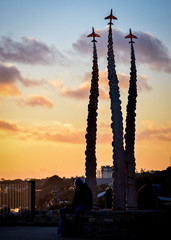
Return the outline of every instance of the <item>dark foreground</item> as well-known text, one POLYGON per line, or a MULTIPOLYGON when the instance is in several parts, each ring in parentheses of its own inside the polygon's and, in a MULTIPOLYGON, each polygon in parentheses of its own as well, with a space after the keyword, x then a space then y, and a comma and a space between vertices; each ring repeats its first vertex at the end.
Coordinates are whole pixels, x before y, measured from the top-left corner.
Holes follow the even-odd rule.
MULTIPOLYGON (((0 240, 57 240, 59 239, 64 240, 75 239, 73 238, 64 238, 66 237, 58 238, 56 235, 56 227, 46 227, 28 226, 8 226, 4 227, 0 226, 0 240)), ((75 238, 78 240, 82 240, 84 238, 75 238)), ((85 237, 84 240, 86 240, 85 237)))
MULTIPOLYGON (((64 240, 71 239, 75 239, 79 240, 84 239, 113 240, 122 240, 120 239, 129 240, 160 239, 166 240, 170 234, 170 220, 171 212, 169 207, 167 211, 157 210, 146 210, 124 211, 97 210, 93 210, 89 212, 83 214, 79 216, 78 228, 78 232, 79 238, 71 238, 67 237, 63 238, 59 238, 56 236, 57 226, 57 220, 55 225, 48 225, 47 226, 48 222, 41 221, 41 218, 38 218, 39 222, 31 222, 24 226, 18 225, 12 226, 10 225, 6 226, 4 221, 4 226, 0 226, 0 240, 52 240, 59 239, 64 240)), ((68 226, 66 234, 70 236, 69 233, 72 219, 72 215, 69 214, 67 217, 67 226, 68 226)))

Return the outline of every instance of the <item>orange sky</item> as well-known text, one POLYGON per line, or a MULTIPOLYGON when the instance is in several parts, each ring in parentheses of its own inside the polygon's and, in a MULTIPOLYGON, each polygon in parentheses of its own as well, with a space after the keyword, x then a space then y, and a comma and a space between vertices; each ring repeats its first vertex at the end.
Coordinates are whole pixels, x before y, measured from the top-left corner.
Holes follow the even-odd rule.
MULTIPOLYGON (((56 175, 68 177, 85 174, 85 134, 87 122, 87 113, 92 67, 92 43, 86 37, 90 30, 94 20, 97 26, 96 30, 101 36, 97 44, 99 67, 99 77, 100 91, 98 113, 97 144, 97 170, 103 165, 113 165, 111 144, 112 140, 110 103, 108 94, 107 63, 106 55, 108 30, 103 19, 109 12, 108 5, 115 4, 111 1, 104 1, 107 7, 105 12, 103 0, 98 7, 97 15, 93 16, 89 11, 94 12, 97 7, 88 0, 87 4, 78 4, 71 6, 69 1, 66 10, 64 2, 57 6, 55 2, 48 8, 52 11, 47 11, 47 2, 41 7, 36 3, 33 11, 32 0, 21 4, 19 9, 7 0, 1 7, 0 21, 4 23, 0 37, 0 165, 0 178, 12 179, 17 178, 41 178, 56 175), (67 35, 61 24, 63 10, 70 15, 70 21, 63 19, 63 25, 68 28, 67 35), (84 6, 85 16, 78 23, 75 19, 75 14, 82 16, 80 9, 84 6), (5 12, 10 12, 15 16, 16 22, 11 19, 6 20, 5 12), (93 8, 85 7, 91 3, 93 8), (52 27, 55 21, 55 31, 52 27), (90 18, 85 20, 88 13, 90 18), (22 16, 23 21, 17 17, 22 16), (73 7, 73 12, 69 10, 73 7), (46 14, 46 23, 44 18, 46 14)), ((137 106, 135 155, 136 159, 136 167, 138 171, 142 168, 148 170, 164 170, 170 165, 171 149, 171 96, 170 92, 171 86, 170 76, 171 72, 170 39, 170 34, 162 34, 164 24, 168 19, 167 6, 161 18, 161 23, 155 25, 142 20, 133 15, 126 19, 124 10, 118 1, 118 9, 116 13, 119 18, 114 27, 114 46, 116 61, 116 68, 119 80, 123 115, 125 125, 126 109, 130 68, 130 46, 124 37, 128 32, 131 24, 133 31, 138 37, 135 44, 135 50, 137 67, 138 91, 137 106)), ((150 19, 160 10, 149 6, 149 1, 145 1, 140 10, 151 7, 151 11, 145 16, 150 19)), ((13 1, 18 4, 18 0, 13 1)))

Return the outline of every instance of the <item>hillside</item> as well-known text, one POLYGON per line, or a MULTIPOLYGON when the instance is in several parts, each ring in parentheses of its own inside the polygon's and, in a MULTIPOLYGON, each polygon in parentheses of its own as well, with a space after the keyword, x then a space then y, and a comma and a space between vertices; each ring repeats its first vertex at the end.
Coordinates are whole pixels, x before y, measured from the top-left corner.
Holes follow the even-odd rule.
MULTIPOLYGON (((42 179, 29 179, 35 181, 36 191, 36 209, 57 209, 68 204, 72 201, 74 194, 74 182, 76 178, 72 177, 73 178, 60 178, 59 176, 55 175, 54 176, 42 179)), ((171 197, 171 167, 169 167, 165 170, 161 171, 143 171, 142 169, 140 173, 136 173, 136 176, 137 190, 143 185, 150 182, 153 184, 160 184, 162 187, 162 192, 164 196, 171 197)), ((23 181, 20 179, 13 180, 9 180, 1 179, 1 183, 19 183, 23 181)), ((104 186, 98 186, 98 192, 102 192, 106 189, 107 185, 102 185, 104 186)))

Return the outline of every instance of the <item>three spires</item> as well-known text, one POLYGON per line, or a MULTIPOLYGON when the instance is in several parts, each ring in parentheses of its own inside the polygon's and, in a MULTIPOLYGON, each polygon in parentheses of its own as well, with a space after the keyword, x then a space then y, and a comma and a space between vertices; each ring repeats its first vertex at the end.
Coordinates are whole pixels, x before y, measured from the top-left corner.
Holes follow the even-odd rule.
MULTIPOLYGON (((135 132, 135 115, 137 91, 136 88, 136 73, 135 58, 132 38, 138 38, 130 30, 130 34, 124 38, 131 38, 131 64, 130 81, 127 111, 126 126, 125 143, 126 147, 124 150, 123 137, 123 121, 119 88, 117 74, 116 75, 114 52, 113 48, 112 27, 112 20, 118 20, 113 14, 111 8, 111 14, 104 19, 109 19, 108 52, 108 70, 109 90, 109 94, 111 102, 111 118, 112 122, 111 126, 113 134, 113 140, 112 144, 113 148, 113 159, 114 171, 113 175, 114 179, 113 186, 114 196, 113 209, 115 210, 136 209, 135 180, 135 159, 134 154, 135 132)), ((98 84, 99 79, 98 74, 98 68, 96 44, 96 37, 101 37, 92 29, 92 33, 86 37, 93 37, 93 66, 90 95, 89 100, 87 124, 86 143, 87 143, 85 152, 86 156, 86 181, 90 188, 92 189, 94 206, 96 206, 97 202, 96 169, 96 144, 97 122, 97 113, 99 89, 98 84)))

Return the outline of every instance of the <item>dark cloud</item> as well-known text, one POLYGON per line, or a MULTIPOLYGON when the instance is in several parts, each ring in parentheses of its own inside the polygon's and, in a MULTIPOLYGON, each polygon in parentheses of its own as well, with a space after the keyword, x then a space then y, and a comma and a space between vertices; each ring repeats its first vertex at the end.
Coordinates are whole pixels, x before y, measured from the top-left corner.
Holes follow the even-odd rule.
POLYGON ((14 67, 9 67, 1 65, 0 66, 0 95, 3 96, 20 96, 21 94, 21 93, 16 85, 17 81, 21 78, 21 76, 18 70, 14 67))
POLYGON ((9 37, 7 37, 3 36, 0 41, 0 60, 3 61, 9 61, 18 62, 26 64, 48 64, 53 63, 54 59, 56 61, 62 62, 64 57, 63 56, 56 48, 52 46, 50 47, 45 44, 45 43, 38 41, 37 40, 33 38, 23 37, 21 38, 21 42, 17 41, 14 40, 9 37))
POLYGON ((13 83, 17 81, 17 80, 21 80, 21 76, 20 73, 16 67, 12 66, 8 66, 0 65, 0 83, 7 84, 13 83))
MULTIPOLYGON (((137 63, 141 63, 149 65, 151 69, 159 71, 163 71, 171 73, 171 57, 169 52, 166 46, 156 37, 149 33, 146 33, 139 31, 133 33, 138 37, 135 44, 136 57, 137 63)), ((124 38, 129 33, 124 33, 114 28, 113 32, 114 46, 115 56, 117 61, 125 63, 129 63, 130 59, 130 50, 129 41, 124 38)), ((102 37, 98 39, 97 48, 99 57, 107 58, 107 48, 108 34, 108 30, 106 29, 98 32, 102 37)), ((72 46, 74 50, 83 54, 90 54, 90 43, 85 36, 88 34, 83 34, 72 46)))
POLYGON ((32 87, 40 85, 44 83, 46 81, 44 80, 39 80, 23 78, 19 70, 14 66, 7 66, 0 64, 0 95, 7 96, 14 96, 21 95, 21 94, 17 86, 18 81, 26 87, 32 87))

